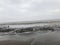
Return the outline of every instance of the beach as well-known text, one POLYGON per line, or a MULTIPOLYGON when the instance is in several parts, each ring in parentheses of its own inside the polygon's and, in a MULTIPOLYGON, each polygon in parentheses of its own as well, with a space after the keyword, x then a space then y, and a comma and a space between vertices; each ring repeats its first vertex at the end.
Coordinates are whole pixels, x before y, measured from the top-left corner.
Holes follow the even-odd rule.
POLYGON ((60 45, 60 32, 55 31, 53 32, 49 31, 51 32, 40 32, 42 33, 38 32, 35 32, 31 34, 20 34, 18 35, 19 34, 15 35, 9 35, 1 36, 0 39, 0 45, 60 45))

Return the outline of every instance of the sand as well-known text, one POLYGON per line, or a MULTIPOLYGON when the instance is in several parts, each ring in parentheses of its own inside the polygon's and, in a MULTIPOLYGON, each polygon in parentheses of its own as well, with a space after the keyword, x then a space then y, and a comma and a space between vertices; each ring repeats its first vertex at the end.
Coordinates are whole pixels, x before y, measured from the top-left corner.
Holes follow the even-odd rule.
MULTIPOLYGON (((0 45, 60 45, 60 32, 49 32, 50 33, 40 34, 38 33, 40 35, 36 35, 36 34, 33 35, 32 36, 30 35, 30 36, 27 36, 25 35, 26 37, 25 38, 18 37, 21 38, 21 40, 14 40, 14 39, 12 40, 12 37, 8 37, 6 40, 2 40, 2 41, 0 41, 0 45), (34 36, 35 38, 30 38, 34 36), (11 38, 10 40, 8 38, 11 38), (35 36, 34 35, 35 35, 35 36), (36 36, 36 37, 35 37, 36 36)), ((13 38, 18 36, 13 36, 13 38)), ((17 39, 17 38, 14 38, 17 39)), ((23 36, 24 37, 24 36, 23 36)), ((6 37, 5 37, 6 38, 6 37)), ((3 38, 4 39, 4 38, 3 38)))
POLYGON ((0 45, 31 45, 31 43, 32 43, 34 39, 33 38, 31 39, 23 41, 25 40, 12 40, 10 39, 11 40, 6 40, 0 41, 0 45))
MULTIPOLYGON (((7 40, 5 41, 0 41, 0 45, 31 45, 33 44, 31 44, 27 41, 21 41, 11 40, 7 40)), ((60 41, 56 41, 56 42, 47 43, 37 42, 34 44, 33 45, 60 45, 60 41)))
POLYGON ((3 41, 0 41, 0 45, 30 45, 29 42, 25 41, 21 41, 11 40, 7 40, 3 41))

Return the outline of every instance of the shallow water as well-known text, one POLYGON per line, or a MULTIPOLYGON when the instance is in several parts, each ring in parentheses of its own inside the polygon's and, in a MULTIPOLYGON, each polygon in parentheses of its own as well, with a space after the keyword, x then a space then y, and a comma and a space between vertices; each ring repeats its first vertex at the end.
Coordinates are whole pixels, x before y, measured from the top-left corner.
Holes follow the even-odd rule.
MULTIPOLYGON (((37 45, 42 44, 43 45, 47 45, 51 44, 55 42, 60 42, 60 31, 53 31, 55 32, 47 31, 36 31, 38 32, 29 33, 31 34, 26 33, 18 34, 13 35, 9 34, 8 33, 4 35, 5 34, 0 35, 0 41, 9 40, 14 40, 23 41, 27 41, 32 39, 33 41, 32 40, 31 45, 37 45)), ((54 45, 55 45, 55 44, 54 43, 54 45)))
POLYGON ((26 40, 31 38, 35 38, 41 36, 49 34, 49 35, 53 33, 57 34, 57 32, 55 33, 56 32, 46 31, 36 31, 38 32, 26 33, 21 33, 23 34, 19 33, 21 34, 17 33, 15 34, 3 33, 5 34, 1 33, 0 34, 0 40, 3 40, 6 39, 4 40, 8 39, 6 40, 11 39, 22 40, 26 40))
POLYGON ((41 35, 41 34, 45 34, 50 32, 48 31, 43 31, 45 32, 41 31, 37 31, 37 32, 25 33, 19 33, 21 34, 17 33, 16 34, 12 33, 14 34, 4 33, 0 33, 0 40, 5 40, 3 39, 8 40, 8 39, 11 40, 9 39, 18 40, 27 40, 28 39, 37 37, 41 35))

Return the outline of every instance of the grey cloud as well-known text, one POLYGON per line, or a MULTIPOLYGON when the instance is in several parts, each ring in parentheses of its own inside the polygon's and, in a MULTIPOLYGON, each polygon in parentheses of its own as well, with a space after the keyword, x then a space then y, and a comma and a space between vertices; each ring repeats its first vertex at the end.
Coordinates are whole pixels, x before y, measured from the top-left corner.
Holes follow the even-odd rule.
POLYGON ((46 11, 47 10, 60 8, 59 4, 60 5, 59 3, 54 1, 55 2, 50 1, 46 2, 48 1, 40 3, 38 3, 34 2, 32 5, 31 10, 36 11, 44 11, 45 10, 46 11))
POLYGON ((4 22, 17 21, 24 21, 28 20, 26 21, 32 20, 36 20, 49 19, 57 19, 58 18, 59 20, 60 15, 59 17, 60 13, 60 11, 56 12, 57 11, 53 12, 51 12, 57 9, 59 10, 60 8, 59 4, 60 6, 60 2, 57 0, 0 0, 0 11, 1 9, 0 14, 0 19, 1 21, 0 22, 4 22))

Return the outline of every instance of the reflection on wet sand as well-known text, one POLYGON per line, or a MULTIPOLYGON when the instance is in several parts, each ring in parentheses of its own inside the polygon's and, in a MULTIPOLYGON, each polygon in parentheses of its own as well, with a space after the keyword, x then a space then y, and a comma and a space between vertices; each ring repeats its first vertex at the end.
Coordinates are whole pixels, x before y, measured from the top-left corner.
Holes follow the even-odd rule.
POLYGON ((42 32, 36 31, 38 32, 34 32, 31 34, 26 35, 28 34, 21 34, 23 35, 18 34, 14 35, 9 35, 1 36, 0 39, 0 45, 60 45, 60 30, 59 32, 57 31, 52 32, 50 31, 44 32, 40 31, 42 32))

